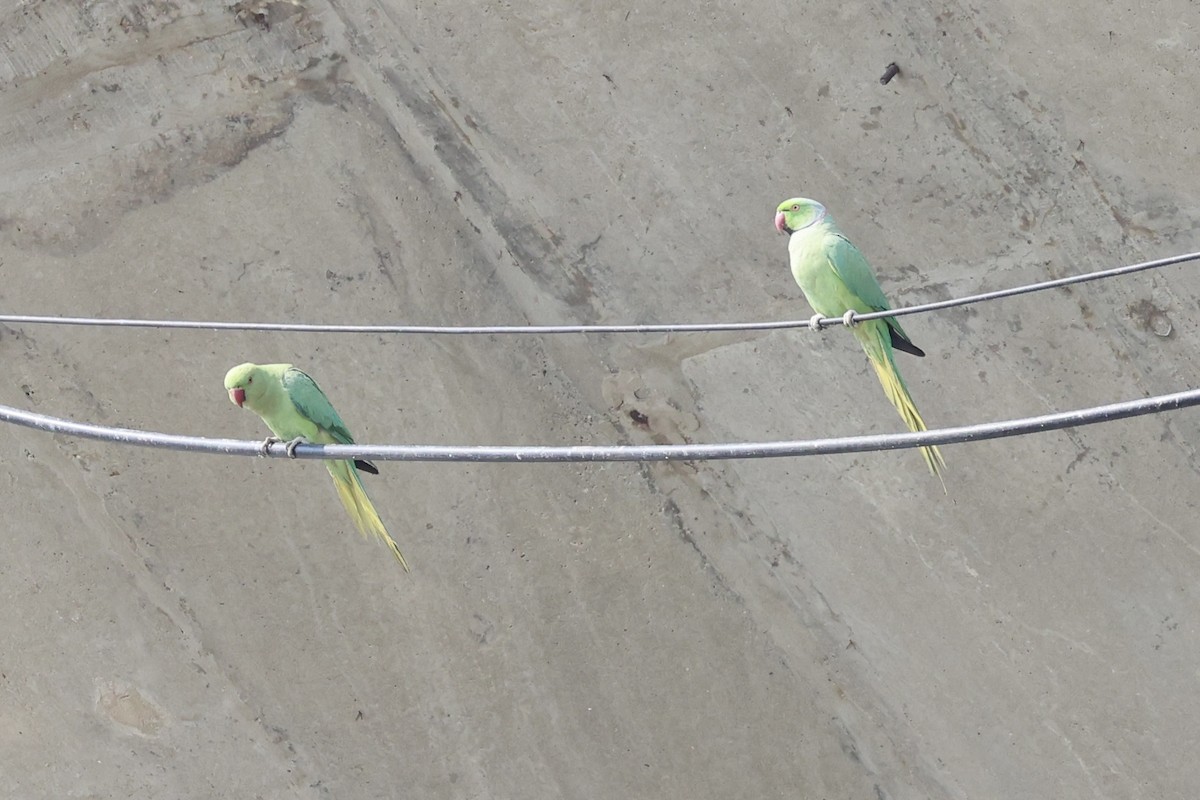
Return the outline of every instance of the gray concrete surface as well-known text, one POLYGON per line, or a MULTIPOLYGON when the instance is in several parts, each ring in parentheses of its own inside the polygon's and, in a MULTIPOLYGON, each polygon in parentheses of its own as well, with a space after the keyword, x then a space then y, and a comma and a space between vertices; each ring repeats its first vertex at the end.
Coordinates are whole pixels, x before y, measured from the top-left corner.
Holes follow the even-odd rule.
MULTIPOLYGON (((768 462, 598 466, 388 466, 369 488, 415 571, 351 531, 320 466, 137 450, 5 428, 0 463, 6 547, 0 562, 0 794, 24 798, 620 798, 1194 798, 1199 793, 1197 414, 1181 414, 948 449, 947 497, 913 452, 768 462)), ((796 193, 822 199, 875 265, 894 303, 910 304, 1199 248, 1200 198, 1194 79, 1200 41, 1195 3, 1165 0, 1148 9, 1082 2, 590 4, 321 0, 244 2, 12 2, 0 12, 0 304, 8 312, 271 320, 458 323, 770 319, 808 315, 770 221, 775 204, 796 193), (890 60, 903 70, 887 87, 877 81, 890 60)), ((804 437, 898 429, 862 357, 843 331, 701 336, 444 339, 24 328, 0 329, 0 402, 78 419, 195 434, 260 437, 259 421, 227 403, 220 378, 235 362, 291 360, 311 370, 363 441, 463 443, 681 442, 804 437)), ((901 364, 928 422, 940 426, 1076 407, 1196 386, 1200 281, 1189 267, 916 318, 905 326, 931 357, 901 364)))

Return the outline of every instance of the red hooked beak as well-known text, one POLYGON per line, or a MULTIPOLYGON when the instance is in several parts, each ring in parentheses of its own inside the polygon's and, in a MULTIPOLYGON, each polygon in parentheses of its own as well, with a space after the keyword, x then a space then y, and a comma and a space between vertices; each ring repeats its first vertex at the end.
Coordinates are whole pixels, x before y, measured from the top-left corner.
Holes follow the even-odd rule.
POLYGON ((782 212, 778 212, 775 217, 775 228, 782 233, 790 235, 793 231, 786 225, 784 213, 782 212))
POLYGON ((229 390, 229 394, 231 401, 239 407, 242 407, 246 398, 246 394, 244 388, 233 388, 229 390))

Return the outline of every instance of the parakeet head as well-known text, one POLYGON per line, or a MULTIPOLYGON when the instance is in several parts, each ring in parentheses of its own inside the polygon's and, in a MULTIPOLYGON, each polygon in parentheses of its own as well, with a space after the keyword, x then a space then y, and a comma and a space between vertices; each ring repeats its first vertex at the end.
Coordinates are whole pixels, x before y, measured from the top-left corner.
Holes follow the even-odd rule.
POLYGON ((780 232, 788 235, 818 223, 826 216, 826 210, 824 206, 815 200, 797 197, 782 202, 777 208, 775 219, 775 226, 780 232))
POLYGON ((231 402, 240 407, 248 403, 252 408, 256 405, 256 400, 260 399, 267 388, 267 381, 258 365, 251 363, 245 363, 234 367, 227 372, 224 383, 229 395, 231 402), (255 382, 257 377, 257 386, 255 382))

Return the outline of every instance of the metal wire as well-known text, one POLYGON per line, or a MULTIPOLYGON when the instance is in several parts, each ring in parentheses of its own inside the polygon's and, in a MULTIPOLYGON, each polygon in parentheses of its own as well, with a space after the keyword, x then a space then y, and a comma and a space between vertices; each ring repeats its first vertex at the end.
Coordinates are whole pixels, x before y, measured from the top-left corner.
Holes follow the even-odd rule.
MULTIPOLYGON (((531 325, 485 325, 463 326, 413 325, 357 325, 133 319, 24 315, 0 315, 0 324, 44 324, 136 328, 341 333, 450 335, 528 335, 593 333, 597 334, 759 331, 810 327, 810 319, 798 320, 722 323, 531 325)), ((892 316, 904 316, 994 300, 1199 260, 1200 251, 1150 261, 957 298, 854 316, 857 323, 892 316)), ((822 326, 841 325, 844 321, 840 318, 828 318, 821 321, 822 326)))
MULTIPOLYGON (((870 435, 812 440, 708 444, 658 445, 530 446, 380 445, 299 445, 295 450, 296 458, 325 460, 357 458, 391 461, 495 462, 535 463, 558 462, 684 461, 789 457, 868 452, 977 441, 1036 433, 1112 421, 1200 405, 1200 388, 1182 392, 1051 414, 914 433, 870 435)), ((201 453, 248 456, 263 455, 261 441, 207 438, 101 426, 48 416, 0 405, 0 421, 49 432, 125 444, 201 453)), ((277 443, 268 447, 267 456, 286 457, 285 446, 277 443)))

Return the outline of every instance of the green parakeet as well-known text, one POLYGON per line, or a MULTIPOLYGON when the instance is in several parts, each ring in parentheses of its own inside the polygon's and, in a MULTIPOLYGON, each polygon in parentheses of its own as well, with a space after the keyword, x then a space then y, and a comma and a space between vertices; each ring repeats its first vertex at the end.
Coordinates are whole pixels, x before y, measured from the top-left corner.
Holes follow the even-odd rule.
MULTIPOLYGON (((848 311, 863 314, 891 309, 890 305, 863 255, 840 231, 821 203, 805 198, 792 198, 778 205, 775 221, 776 228, 789 236, 790 265, 794 278, 814 311, 824 317, 845 317, 848 311)), ((897 410, 910 431, 923 431, 927 429, 894 362, 893 348, 921 357, 926 354, 912 343, 894 316, 849 325, 851 330, 860 343, 877 375, 887 397, 897 410)), ((931 472, 941 481, 945 463, 937 447, 921 447, 922 454, 931 472)))
MULTIPOLYGON (((289 453, 302 441, 318 444, 353 444, 353 439, 345 424, 315 381, 304 372, 290 364, 259 365, 247 363, 229 369, 224 384, 232 403, 252 410, 260 416, 278 440, 289 442, 289 453)), ((365 460, 330 460, 324 462, 333 480, 340 499, 356 526, 363 535, 373 534, 385 542, 407 572, 409 568, 400 550, 385 528, 362 485, 358 470, 378 475, 377 467, 365 460)))

